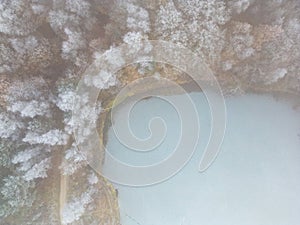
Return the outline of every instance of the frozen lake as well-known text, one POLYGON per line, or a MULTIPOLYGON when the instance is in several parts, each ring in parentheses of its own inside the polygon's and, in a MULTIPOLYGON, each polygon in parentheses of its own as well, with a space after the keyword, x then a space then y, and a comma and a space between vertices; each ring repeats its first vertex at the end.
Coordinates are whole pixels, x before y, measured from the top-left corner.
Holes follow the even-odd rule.
MULTIPOLYGON (((122 225, 237 225, 299 225, 300 215, 300 110, 293 107, 293 103, 282 99, 278 100, 270 96, 250 94, 242 96, 226 98, 227 114, 227 128, 221 152, 210 168, 202 174, 197 171, 204 147, 207 142, 210 126, 210 115, 206 101, 202 93, 190 93, 199 112, 199 116, 201 129, 200 142, 194 155, 189 163, 177 174, 170 179, 162 183, 146 187, 130 187, 114 184, 118 191, 122 225)), ((132 131, 141 138, 146 138, 149 134, 147 128, 149 120, 157 115, 163 117, 168 129, 166 137, 161 145, 153 151, 146 153, 141 153, 129 150, 117 140, 112 129, 109 130, 107 147, 112 155, 124 162, 135 165, 145 165, 152 164, 167 157, 172 151, 180 134, 177 112, 170 105, 158 98, 152 98, 140 102, 133 108, 130 120, 132 131)), ((122 118, 122 107, 118 112, 120 119, 122 118)))

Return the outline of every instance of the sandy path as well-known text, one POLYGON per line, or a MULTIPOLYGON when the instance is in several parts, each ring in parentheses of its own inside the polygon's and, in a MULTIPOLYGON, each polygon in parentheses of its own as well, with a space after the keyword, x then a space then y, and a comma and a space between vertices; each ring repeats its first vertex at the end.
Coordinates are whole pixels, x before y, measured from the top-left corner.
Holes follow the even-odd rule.
POLYGON ((62 215, 64 207, 66 203, 67 195, 67 190, 68 176, 62 175, 61 173, 60 178, 60 186, 59 203, 59 208, 60 220, 61 225, 62 223, 62 215))

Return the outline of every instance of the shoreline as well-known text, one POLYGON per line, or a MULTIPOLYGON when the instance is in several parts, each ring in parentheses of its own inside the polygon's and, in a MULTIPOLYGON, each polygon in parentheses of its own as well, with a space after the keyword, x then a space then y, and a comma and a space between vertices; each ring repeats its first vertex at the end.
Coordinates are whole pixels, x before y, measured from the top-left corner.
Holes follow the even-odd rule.
MULTIPOLYGON (((273 97, 277 100, 291 101, 295 104, 295 108, 300 107, 300 94, 286 91, 282 90, 263 90, 259 88, 250 88, 239 93, 234 93, 230 95, 224 95, 224 99, 229 97, 250 94, 255 94, 264 96, 265 95, 269 95, 273 97)), ((111 118, 106 116, 110 115, 111 109, 111 108, 100 115, 98 124, 100 124, 99 131, 100 136, 100 140, 104 147, 106 146, 107 138, 107 132, 111 125, 111 118)), ((203 91, 201 89, 195 81, 190 81, 183 83, 178 83, 184 90, 186 93, 201 92, 203 91)), ((169 96, 167 95, 185 94, 183 93, 177 93, 172 90, 172 86, 166 86, 168 87, 163 86, 159 87, 150 87, 151 92, 155 91, 159 94, 169 96)), ((116 107, 125 103, 126 103, 127 99, 132 97, 127 95, 121 102, 116 105, 116 107)), ((112 105, 113 101, 115 100, 115 96, 108 100, 108 105, 112 105)), ((147 90, 142 91, 138 90, 132 95, 147 92, 147 90)))
MULTIPOLYGON (((270 91, 262 90, 258 88, 250 88, 241 92, 235 93, 228 95, 223 96, 225 99, 230 97, 243 95, 252 94, 264 96, 268 95, 274 98, 279 101, 287 101, 292 102, 295 108, 299 108, 300 106, 299 94, 295 93, 292 93, 280 90, 274 90, 270 91)), ((105 149, 107 145, 108 137, 108 131, 112 125, 110 114, 111 114, 111 108, 107 108, 109 109, 104 111, 104 113, 101 113, 98 121, 99 129, 98 129, 100 141, 103 146, 102 152, 103 156, 103 161, 105 157, 105 149)), ((166 87, 162 85, 161 87, 151 87, 147 90, 136 90, 135 94, 141 93, 141 91, 146 92, 149 90, 156 92, 162 95, 168 95, 185 94, 183 93, 175 93, 171 86, 166 87)), ((183 88, 185 92, 189 93, 198 92, 203 92, 199 87, 195 81, 190 81, 179 84, 183 88)), ((122 104, 125 104, 126 102, 132 96, 126 96, 122 101, 118 103, 117 107, 122 107, 122 104)), ((106 101, 106 105, 112 105, 115 98, 115 95, 106 101)), ((116 195, 114 201, 118 202, 120 197, 116 195)), ((114 188, 116 187, 109 181, 107 181, 114 188)))

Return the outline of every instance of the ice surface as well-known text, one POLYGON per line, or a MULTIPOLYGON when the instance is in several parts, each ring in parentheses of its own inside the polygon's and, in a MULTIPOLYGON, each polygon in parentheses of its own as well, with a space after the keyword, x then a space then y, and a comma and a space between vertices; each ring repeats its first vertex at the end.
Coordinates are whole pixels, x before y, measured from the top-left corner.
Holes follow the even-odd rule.
MULTIPOLYGON (((278 100, 270 96, 250 94, 242 96, 226 98, 227 112, 227 129, 221 151, 217 159, 209 169, 203 173, 198 172, 199 163, 204 147, 207 142, 210 126, 210 116, 205 98, 202 93, 191 93, 199 112, 201 128, 200 142, 193 157, 187 166, 173 177, 165 182, 156 185, 139 188, 130 187, 114 184, 118 190, 122 224, 127 225, 232 225, 299 225, 300 219, 300 125, 300 110, 293 107, 293 103, 282 99, 278 100)), ((178 122, 178 116, 173 108, 165 102, 156 98, 138 102, 132 112, 130 123, 133 132, 143 138, 149 135, 147 127, 150 118, 160 114, 165 120, 169 130, 165 140, 156 150, 149 153, 141 153, 131 152, 116 139, 112 129, 109 130, 107 147, 112 154, 122 161, 136 165, 145 165, 162 159, 172 152, 174 145, 178 140, 180 124, 178 122)), ((118 113, 122 117, 122 108, 118 113)))

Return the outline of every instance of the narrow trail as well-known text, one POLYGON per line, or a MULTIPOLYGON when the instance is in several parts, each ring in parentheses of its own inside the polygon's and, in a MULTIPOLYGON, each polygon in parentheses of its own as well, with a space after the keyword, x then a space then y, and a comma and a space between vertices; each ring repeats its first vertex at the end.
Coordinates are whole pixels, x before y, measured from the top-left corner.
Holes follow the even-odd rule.
MULTIPOLYGON (((102 176, 99 180, 98 186, 99 190, 102 190, 102 194, 99 196, 97 208, 95 211, 89 213, 101 218, 104 221, 109 221, 111 225, 119 224, 120 217, 119 212, 118 202, 115 195, 115 191, 111 184, 109 184, 102 176)), ((63 210, 65 206, 67 201, 67 197, 69 182, 69 176, 61 175, 60 176, 60 183, 59 204, 59 208, 60 224, 62 224, 63 218, 63 210)))
POLYGON ((60 224, 62 224, 62 215, 64 207, 66 203, 67 195, 67 190, 68 176, 62 175, 61 173, 60 178, 60 186, 59 203, 59 208, 60 220, 60 224))

